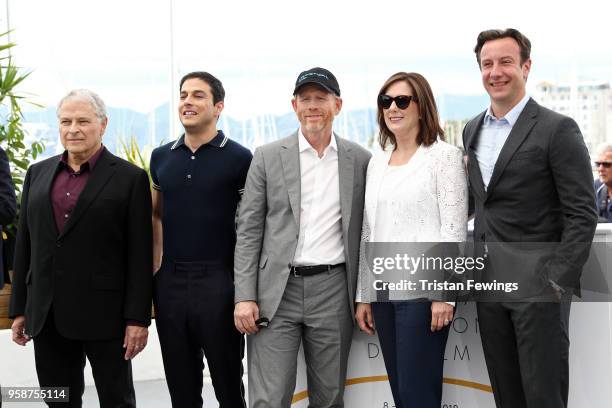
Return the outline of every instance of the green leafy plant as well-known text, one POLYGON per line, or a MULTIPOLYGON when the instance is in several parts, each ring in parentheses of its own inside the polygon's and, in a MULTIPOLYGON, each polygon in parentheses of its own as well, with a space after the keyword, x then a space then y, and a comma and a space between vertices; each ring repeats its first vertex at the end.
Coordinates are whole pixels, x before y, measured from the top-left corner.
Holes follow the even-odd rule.
MULTIPOLYGON (((0 145, 5 150, 11 165, 11 172, 18 200, 19 203, 26 171, 31 162, 44 151, 44 145, 42 141, 35 141, 26 147, 25 140, 26 133, 23 124, 22 104, 26 102, 36 106, 41 106, 27 100, 25 94, 19 92, 17 88, 30 74, 30 72, 23 73, 21 69, 13 63, 13 57, 9 54, 0 56, 0 145)), ((6 53, 17 44, 7 40, 10 31, 0 34, 0 53, 6 53)), ((14 226, 9 226, 5 229, 10 233, 15 233, 14 226)))
POLYGON ((131 136, 127 143, 123 138, 119 138, 120 150, 118 154, 129 162, 145 170, 149 177, 149 181, 151 184, 151 177, 149 164, 150 162, 150 157, 152 149, 148 147, 141 149, 138 144, 135 136, 131 136))

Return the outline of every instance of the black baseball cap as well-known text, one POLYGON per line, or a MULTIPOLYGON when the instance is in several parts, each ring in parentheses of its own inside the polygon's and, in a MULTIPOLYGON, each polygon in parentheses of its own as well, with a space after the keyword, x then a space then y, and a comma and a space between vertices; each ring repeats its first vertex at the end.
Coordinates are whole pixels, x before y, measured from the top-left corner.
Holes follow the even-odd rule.
POLYGON ((340 96, 340 89, 336 77, 329 71, 323 68, 316 67, 300 73, 296 81, 293 95, 296 95, 301 87, 307 84, 315 84, 338 96, 340 96))

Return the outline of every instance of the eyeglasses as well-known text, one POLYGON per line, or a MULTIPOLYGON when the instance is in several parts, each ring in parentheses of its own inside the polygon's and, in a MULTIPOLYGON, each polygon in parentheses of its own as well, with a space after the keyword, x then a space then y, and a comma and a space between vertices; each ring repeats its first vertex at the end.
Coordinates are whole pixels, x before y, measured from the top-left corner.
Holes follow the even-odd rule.
POLYGON ((597 168, 601 166, 602 166, 607 169, 611 167, 612 166, 612 162, 601 162, 597 161, 596 160, 595 165, 597 168))
POLYGON ((416 104, 417 100, 416 96, 408 95, 399 95, 395 97, 392 97, 388 95, 382 94, 378 96, 378 104, 384 109, 389 109, 394 100, 397 108, 403 110, 408 108, 411 101, 415 101, 416 104))

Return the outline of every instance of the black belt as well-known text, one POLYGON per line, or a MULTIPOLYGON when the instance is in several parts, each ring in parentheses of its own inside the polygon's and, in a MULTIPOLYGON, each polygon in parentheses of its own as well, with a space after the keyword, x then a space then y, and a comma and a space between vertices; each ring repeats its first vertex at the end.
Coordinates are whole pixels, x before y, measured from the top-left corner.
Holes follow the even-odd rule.
POLYGON ((330 265, 329 264, 323 265, 299 266, 291 266, 290 271, 295 277, 310 276, 318 274, 324 272, 326 272, 339 267, 343 267, 346 263, 338 263, 340 264, 330 265))

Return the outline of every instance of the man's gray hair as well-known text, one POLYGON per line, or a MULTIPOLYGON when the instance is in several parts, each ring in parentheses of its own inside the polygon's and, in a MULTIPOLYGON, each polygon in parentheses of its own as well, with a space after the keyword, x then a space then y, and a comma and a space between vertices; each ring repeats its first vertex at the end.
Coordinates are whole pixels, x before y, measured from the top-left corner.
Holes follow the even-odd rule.
POLYGON ((107 115, 106 107, 104 102, 99 95, 92 91, 87 89, 76 89, 71 91, 66 95, 62 98, 58 104, 56 113, 59 119, 59 112, 63 104, 69 99, 76 99, 88 102, 91 104, 97 117, 102 121, 107 115))
POLYGON ((610 142, 606 142, 599 144, 596 148, 596 153, 598 156, 604 154, 608 152, 612 152, 612 143, 610 142))

